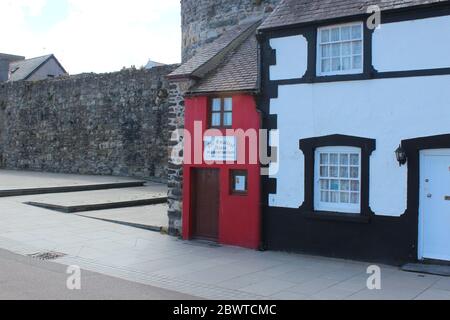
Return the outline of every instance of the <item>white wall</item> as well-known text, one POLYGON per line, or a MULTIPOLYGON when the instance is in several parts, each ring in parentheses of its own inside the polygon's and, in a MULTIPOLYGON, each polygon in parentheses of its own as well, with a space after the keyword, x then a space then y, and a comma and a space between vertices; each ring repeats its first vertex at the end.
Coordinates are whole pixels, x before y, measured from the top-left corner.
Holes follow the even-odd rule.
POLYGON ((300 35, 294 36, 278 38, 274 38, 270 40, 270 44, 271 48, 276 50, 277 64, 273 66, 270 66, 270 80, 278 80, 287 79, 302 78, 307 70, 307 59, 308 45, 306 40, 303 36, 300 35))
POLYGON ((376 139, 377 147, 371 158, 370 189, 370 207, 378 215, 399 216, 406 210, 407 192, 407 166, 400 167, 393 154, 402 139, 450 133, 450 76, 434 76, 430 77, 403 78, 357 81, 335 82, 319 84, 304 84, 280 86, 278 98, 271 101, 270 112, 278 115, 278 127, 280 138, 279 172, 273 177, 277 179, 277 194, 271 195, 269 201, 271 206, 298 208, 304 202, 304 157, 299 148, 299 139, 336 134, 342 134, 376 139))
POLYGON ((443 17, 431 18, 392 23, 386 24, 382 24, 380 29, 375 30, 373 37, 373 67, 380 72, 397 71, 418 70, 450 67, 450 16, 443 17))

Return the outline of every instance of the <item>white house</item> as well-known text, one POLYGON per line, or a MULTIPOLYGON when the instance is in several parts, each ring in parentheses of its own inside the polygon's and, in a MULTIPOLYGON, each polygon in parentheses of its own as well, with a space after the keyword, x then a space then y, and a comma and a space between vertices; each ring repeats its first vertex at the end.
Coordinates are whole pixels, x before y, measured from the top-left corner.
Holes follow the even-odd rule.
POLYGON ((450 261, 450 1, 410 0, 406 1, 388 0, 361 1, 355 0, 284 0, 259 29, 262 63, 262 93, 261 104, 267 128, 279 131, 278 162, 279 170, 265 180, 264 233, 266 247, 270 249, 313 253, 322 255, 397 263, 427 259, 450 261), (367 5, 377 5, 381 12, 381 25, 373 25, 376 9, 367 5))

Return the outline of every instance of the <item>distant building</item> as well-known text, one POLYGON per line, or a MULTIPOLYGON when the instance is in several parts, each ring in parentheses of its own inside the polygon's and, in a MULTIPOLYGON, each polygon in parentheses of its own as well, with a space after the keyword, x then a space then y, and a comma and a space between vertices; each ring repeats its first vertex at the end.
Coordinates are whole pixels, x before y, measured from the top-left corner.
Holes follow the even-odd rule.
POLYGON ((53 54, 44 56, 30 59, 24 59, 13 62, 9 64, 9 76, 8 81, 17 81, 24 80, 31 81, 42 80, 56 77, 67 74, 66 71, 53 54))
POLYGON ((21 60, 25 60, 25 57, 21 56, 6 54, 4 54, 0 53, 0 82, 3 82, 8 80, 9 76, 9 69, 10 63, 21 60))
POLYGON ((145 69, 151 69, 155 67, 162 66, 166 65, 165 64, 157 62, 151 60, 150 59, 145 67, 145 69))

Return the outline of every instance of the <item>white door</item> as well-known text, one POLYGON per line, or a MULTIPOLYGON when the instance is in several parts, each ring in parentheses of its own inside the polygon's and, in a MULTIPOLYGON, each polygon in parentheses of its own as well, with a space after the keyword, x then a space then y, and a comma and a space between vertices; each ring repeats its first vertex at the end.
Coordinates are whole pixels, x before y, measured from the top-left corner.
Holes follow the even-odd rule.
POLYGON ((440 149, 438 150, 426 150, 421 152, 420 157, 420 199, 419 222, 419 259, 430 259, 450 261, 450 149, 440 149))

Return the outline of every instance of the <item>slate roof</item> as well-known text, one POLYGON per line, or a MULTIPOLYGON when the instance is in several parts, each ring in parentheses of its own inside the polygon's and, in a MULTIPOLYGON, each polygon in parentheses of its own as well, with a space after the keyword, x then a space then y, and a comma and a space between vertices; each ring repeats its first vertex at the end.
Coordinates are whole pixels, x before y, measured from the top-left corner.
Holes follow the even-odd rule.
MULTIPOLYGON (((53 54, 49 55, 23 60, 12 62, 10 65, 10 70, 11 76, 9 81, 14 81, 25 80, 36 70, 40 67, 46 62, 52 58, 54 58, 57 62, 59 64, 53 54)), ((60 67, 64 70, 62 66, 60 67)))
POLYGON ((329 19, 366 14, 367 7, 371 5, 378 5, 381 10, 390 10, 422 5, 445 2, 450 2, 447 0, 283 0, 269 17, 264 21, 259 30, 269 29, 291 25, 302 24, 329 19))
POLYGON ((182 65, 168 76, 170 79, 179 78, 190 78, 197 79, 201 78, 221 64, 226 55, 240 45, 247 38, 249 34, 254 34, 258 25, 261 21, 257 21, 241 25, 239 25, 225 33, 217 39, 201 48, 192 58, 182 65))
POLYGON ((221 64, 202 79, 189 91, 193 94, 219 92, 254 91, 258 89, 258 79, 259 75, 258 68, 258 45, 255 33, 251 33, 241 45, 226 56, 221 64))

